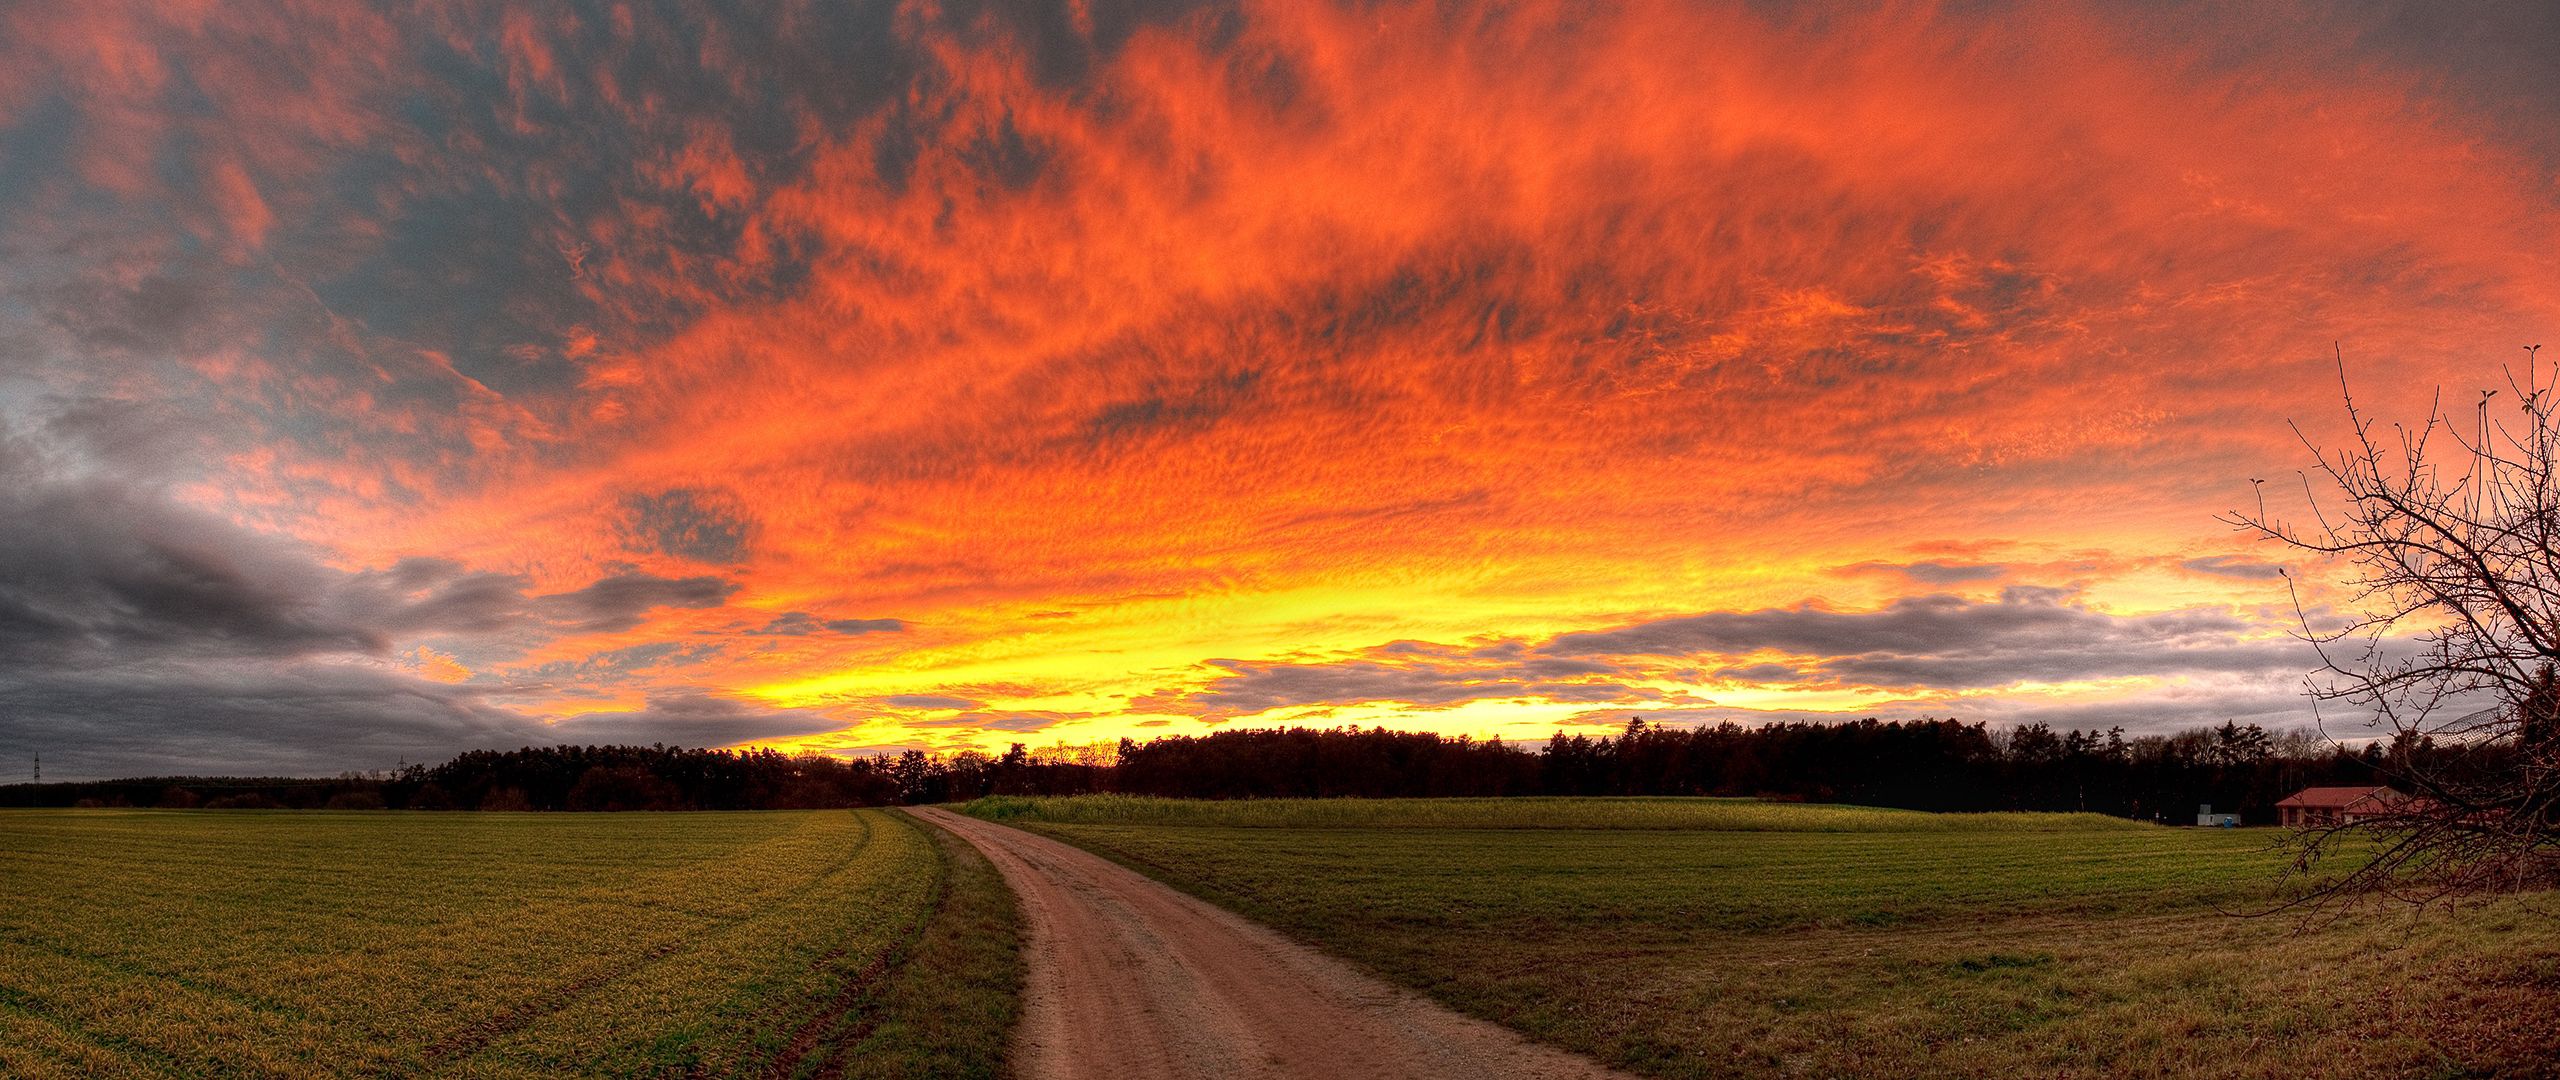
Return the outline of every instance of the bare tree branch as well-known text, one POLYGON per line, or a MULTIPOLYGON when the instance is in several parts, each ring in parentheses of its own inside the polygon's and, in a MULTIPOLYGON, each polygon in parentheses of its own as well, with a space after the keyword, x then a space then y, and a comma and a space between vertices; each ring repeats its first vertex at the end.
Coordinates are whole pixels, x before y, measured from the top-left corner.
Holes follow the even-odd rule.
POLYGON ((2314 462, 2301 473, 2310 525, 2302 528, 2271 515, 2260 483, 2256 509, 2222 518, 2237 529, 2341 568, 2350 609, 2333 624, 2317 618, 2288 574, 2299 630, 2322 664, 2307 686, 2312 699, 2368 713, 2390 734, 2384 775, 2405 798, 2367 817, 2305 826, 2292 839, 2295 873, 2322 882, 2294 903, 2315 905, 2347 897, 2386 897, 2432 904, 2487 890, 2515 891, 2560 882, 2560 381, 2538 366, 2538 347, 2530 347, 2524 368, 2507 370, 2504 388, 2484 390, 2469 416, 2456 421, 2437 394, 2424 424, 2394 427, 2388 442, 2356 401, 2340 354, 2340 391, 2350 434, 2342 446, 2325 449, 2297 424, 2292 428, 2314 462))

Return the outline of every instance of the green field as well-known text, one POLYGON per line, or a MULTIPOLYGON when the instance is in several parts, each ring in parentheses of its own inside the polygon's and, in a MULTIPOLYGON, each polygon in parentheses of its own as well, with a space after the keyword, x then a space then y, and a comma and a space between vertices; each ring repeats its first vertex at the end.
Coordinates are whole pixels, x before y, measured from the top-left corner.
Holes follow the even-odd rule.
POLYGON ((564 815, 91 811, 0 811, 0 1076, 275 1076, 992 1075, 1000 1063, 1019 979, 1012 901, 991 869, 965 846, 894 812, 564 815))
POLYGON ((2509 898, 2414 920, 2408 912, 2363 912, 2318 922, 2220 914, 2264 908, 2276 900, 2274 831, 2171 829, 2072 815, 1938 815, 1700 800, 1186 802, 1094 798, 981 800, 971 811, 1071 841, 1314 943, 1463 1010, 1657 1076, 2304 1076, 2552 1075, 2560 1042, 2560 897, 2509 898))
MULTIPOLYGON (((2326 921, 2226 916, 2275 901, 2273 831, 2164 829, 2083 815, 1948 815, 1721 800, 1285 800, 1221 803, 1096 797, 980 800, 968 810, 1076 842, 1307 940, 1470 1012, 1654 1076, 2551 1076, 2560 1045, 2560 896, 2505 899, 2427 915, 2368 911, 2326 921)), ((1021 984, 1014 904, 991 868, 962 843, 891 811, 679 814, 402 814, 89 810, 0 812, 0 1076, 987 1076, 999 1074, 1021 984)))
POLYGON ((1782 803, 1734 798, 1627 797, 1623 798, 1543 797, 1418 799, 1279 799, 1212 801, 1120 795, 1093 795, 1070 798, 987 797, 967 804, 969 813, 992 821, 1091 825, 1126 824, 1273 828, 1674 829, 1749 832, 1828 832, 2143 831, 2151 827, 2121 818, 2083 813, 1940 814, 1872 807, 1782 803))

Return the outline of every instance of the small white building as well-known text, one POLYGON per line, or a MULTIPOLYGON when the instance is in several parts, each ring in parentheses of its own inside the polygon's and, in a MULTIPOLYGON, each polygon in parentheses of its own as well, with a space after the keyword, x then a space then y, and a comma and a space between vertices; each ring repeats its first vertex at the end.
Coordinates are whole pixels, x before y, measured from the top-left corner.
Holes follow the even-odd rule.
POLYGON ((2238 827, 2241 823, 2240 815, 2233 813, 2215 813, 2211 804, 2200 804, 2196 824, 2201 827, 2216 827, 2227 828, 2238 827))

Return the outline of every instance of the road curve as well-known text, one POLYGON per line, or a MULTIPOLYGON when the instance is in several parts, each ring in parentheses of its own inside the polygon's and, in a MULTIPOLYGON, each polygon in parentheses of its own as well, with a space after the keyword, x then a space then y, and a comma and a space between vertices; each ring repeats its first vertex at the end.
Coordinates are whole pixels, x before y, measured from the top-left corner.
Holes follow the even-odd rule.
POLYGON ((1535 1044, 1497 1025, 1461 1016, 1408 991, 1394 988, 1253 923, 1065 843, 932 807, 908 810, 965 838, 993 861, 1019 898, 1027 933, 1028 981, 1013 1063, 1024 1080, 1137 1080, 1495 1078, 1574 1080, 1629 1077, 1572 1054, 1535 1044))

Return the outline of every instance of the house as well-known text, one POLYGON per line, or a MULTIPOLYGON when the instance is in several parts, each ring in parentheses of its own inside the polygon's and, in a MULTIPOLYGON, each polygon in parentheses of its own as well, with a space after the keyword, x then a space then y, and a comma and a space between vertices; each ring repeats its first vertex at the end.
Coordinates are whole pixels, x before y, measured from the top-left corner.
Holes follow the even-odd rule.
POLYGON ((2409 797, 2387 787, 2375 786, 2317 786, 2306 788, 2276 804, 2280 824, 2290 827, 2347 824, 2390 813, 2399 808, 2409 797))
POLYGON ((2238 827, 2241 823, 2240 816, 2235 813, 2215 813, 2210 803, 2200 805, 2196 823, 2199 827, 2218 827, 2227 828, 2238 827))

